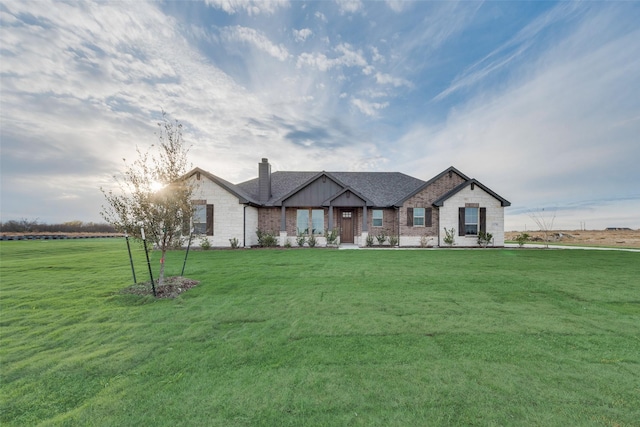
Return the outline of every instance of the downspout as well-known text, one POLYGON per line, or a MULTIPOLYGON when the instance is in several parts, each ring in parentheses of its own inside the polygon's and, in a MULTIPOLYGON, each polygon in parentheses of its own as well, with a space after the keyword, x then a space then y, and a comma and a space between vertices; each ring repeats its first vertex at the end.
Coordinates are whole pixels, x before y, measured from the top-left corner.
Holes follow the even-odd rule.
POLYGON ((437 209, 438 214, 437 217, 438 217, 437 224, 436 229, 437 227, 437 247, 440 247, 440 223, 439 206, 437 209))
POLYGON ((400 209, 399 207, 395 207, 395 208, 397 212, 397 221, 398 239, 398 247, 402 246, 400 244, 401 235, 400 237, 400 209))

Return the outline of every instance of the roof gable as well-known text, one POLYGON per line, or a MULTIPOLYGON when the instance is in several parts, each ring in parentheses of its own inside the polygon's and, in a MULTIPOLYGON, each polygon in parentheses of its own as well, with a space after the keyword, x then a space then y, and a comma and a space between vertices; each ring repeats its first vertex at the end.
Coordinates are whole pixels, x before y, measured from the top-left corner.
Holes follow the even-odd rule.
POLYGON ((274 200, 273 205, 279 206, 285 203, 298 206, 316 206, 321 205, 323 201, 334 196, 338 192, 344 188, 344 184, 330 174, 323 171, 312 177, 302 184, 274 200))
POLYGON ((512 204, 487 187, 485 186, 475 179, 469 179, 463 183, 446 193, 435 201, 434 201, 433 205, 439 207, 443 206, 444 202, 448 199, 462 190, 468 186, 476 185, 490 195, 501 202, 501 206, 506 207, 512 204))
POLYGON ((259 204, 255 198, 238 186, 227 181, 215 175, 200 168, 196 167, 184 175, 181 179, 188 179, 199 173, 200 175, 205 177, 235 196, 238 197, 239 203, 243 203, 255 205, 259 204))
POLYGON ((372 202, 364 197, 360 194, 349 187, 346 187, 332 197, 328 199, 323 202, 323 206, 328 206, 332 205, 337 206, 348 206, 361 205, 372 206, 372 202), (354 203, 353 200, 350 200, 352 195, 359 199, 362 203, 354 203))
POLYGON ((454 167, 451 166, 429 180, 425 182, 414 190, 402 196, 394 202, 393 206, 402 206, 407 200, 423 190, 430 185, 447 175, 457 174, 461 178, 466 181, 471 179, 465 175, 454 167))

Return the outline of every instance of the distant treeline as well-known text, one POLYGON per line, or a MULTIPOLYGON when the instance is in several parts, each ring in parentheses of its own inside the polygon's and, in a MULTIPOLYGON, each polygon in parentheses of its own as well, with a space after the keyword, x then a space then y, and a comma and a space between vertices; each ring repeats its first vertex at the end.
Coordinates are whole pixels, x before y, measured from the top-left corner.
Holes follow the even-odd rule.
POLYGON ((0 222, 0 232, 11 233, 11 232, 18 233, 50 232, 52 233, 61 232, 72 233, 70 232, 87 233, 113 233, 117 231, 109 224, 105 223, 99 223, 76 221, 72 221, 59 224, 51 224, 41 223, 36 220, 29 220, 24 219, 20 220, 12 220, 4 222, 0 222))

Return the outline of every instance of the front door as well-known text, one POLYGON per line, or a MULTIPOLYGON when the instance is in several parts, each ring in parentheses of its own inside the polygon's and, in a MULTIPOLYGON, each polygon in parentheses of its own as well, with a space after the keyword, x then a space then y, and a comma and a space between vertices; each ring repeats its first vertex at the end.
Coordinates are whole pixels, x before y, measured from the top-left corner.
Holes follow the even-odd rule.
POLYGON ((341 228, 340 243, 354 243, 353 220, 353 210, 341 210, 341 228))

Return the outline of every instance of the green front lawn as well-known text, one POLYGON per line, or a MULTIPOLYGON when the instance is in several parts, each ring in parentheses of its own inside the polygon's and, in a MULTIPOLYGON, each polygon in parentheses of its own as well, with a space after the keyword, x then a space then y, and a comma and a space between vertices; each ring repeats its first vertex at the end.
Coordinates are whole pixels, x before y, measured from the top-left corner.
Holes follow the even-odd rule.
MULTIPOLYGON (((430 426, 435 425, 638 426, 640 410, 640 253, 569 250, 370 250, 290 249, 190 252, 185 275, 201 283, 172 301, 119 293, 132 282, 124 239, 0 242, 0 364, 0 425, 225 426, 430 426)), ((179 274, 185 252, 173 252, 166 261, 169 275, 179 274)), ((138 281, 149 279, 139 247, 134 245, 138 281)), ((156 275, 159 256, 152 254, 156 275)))

